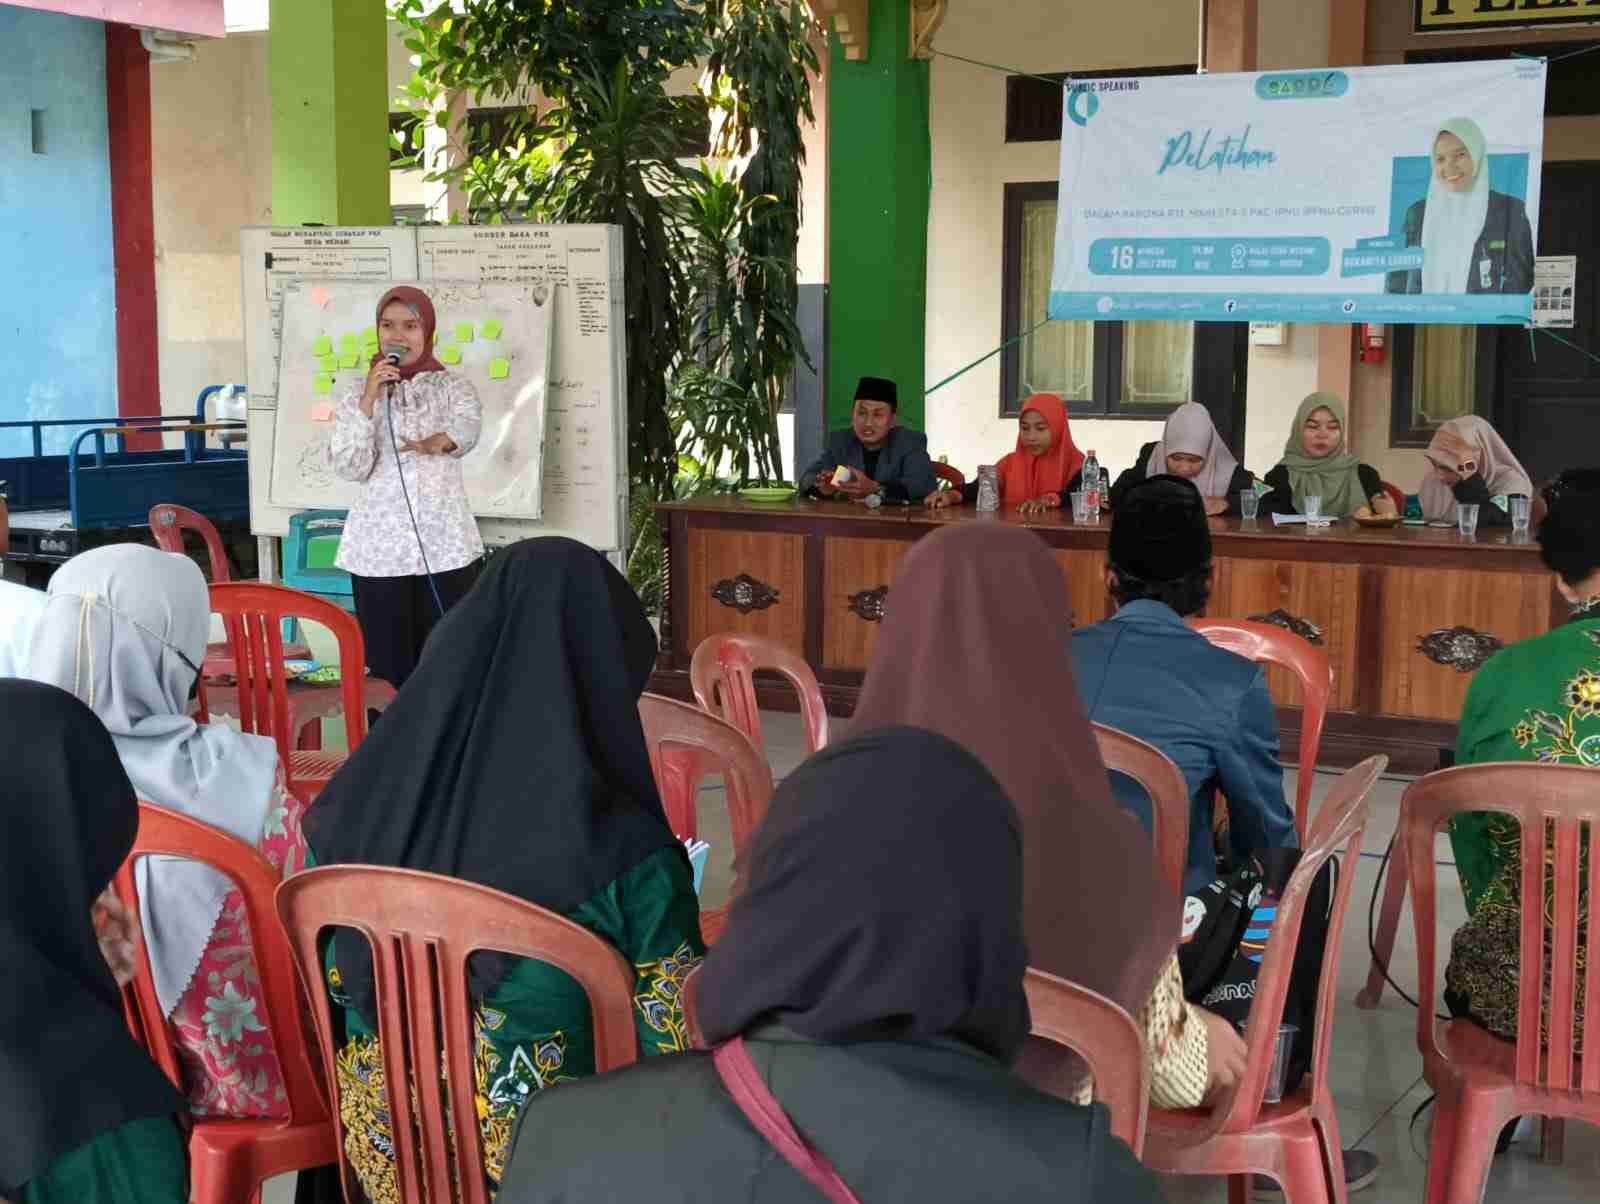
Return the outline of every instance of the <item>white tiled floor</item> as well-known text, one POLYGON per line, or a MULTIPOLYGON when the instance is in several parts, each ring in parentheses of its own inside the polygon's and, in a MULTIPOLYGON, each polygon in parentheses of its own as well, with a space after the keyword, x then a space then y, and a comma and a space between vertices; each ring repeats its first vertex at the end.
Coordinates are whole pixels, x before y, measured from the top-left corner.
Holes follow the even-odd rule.
MULTIPOLYGON (((1381 857, 1396 823, 1404 781, 1385 780, 1376 789, 1344 935, 1329 1084, 1338 1104, 1343 1138, 1347 1145, 1374 1151, 1383 1163, 1377 1183, 1354 1199, 1374 1204, 1422 1200, 1431 1109, 1412 1126, 1413 1115, 1430 1094, 1421 1080, 1421 1060, 1416 1048, 1416 1016, 1412 1008, 1389 990, 1374 1012, 1356 1009, 1353 998, 1364 984, 1369 960, 1367 944, 1368 912, 1381 857)), ((1565 1164, 1548 1167, 1537 1160, 1537 1138, 1520 1141, 1494 1164, 1485 1200, 1535 1204, 1596 1198, 1600 1191, 1600 1133, 1579 1124, 1568 1124, 1565 1164)), ((708 904, 722 901, 731 879, 727 819, 719 785, 704 790, 701 809, 702 837, 714 845, 704 887, 708 904)), ((804 759, 804 734, 797 715, 764 713, 763 722, 774 774, 780 781, 804 759)), ((1169 1178, 1168 1197, 1177 1204, 1209 1204, 1226 1200, 1226 1185, 1221 1179, 1169 1178)), ((1417 977, 1409 911, 1404 915, 1391 969, 1394 979, 1410 990, 1417 977)), ((1465 916, 1453 869, 1440 872, 1441 931, 1452 932, 1465 916)), ((287 1204, 294 1197, 288 1179, 269 1184, 265 1204, 287 1204)), ((1319 801, 1333 775, 1319 773, 1316 797, 1319 801)), ((835 722, 834 739, 843 738, 845 725, 835 722)), ((1449 861, 1448 846, 1441 840, 1441 860, 1449 861)), ((1289 773, 1286 788, 1293 798, 1294 774, 1289 773)))

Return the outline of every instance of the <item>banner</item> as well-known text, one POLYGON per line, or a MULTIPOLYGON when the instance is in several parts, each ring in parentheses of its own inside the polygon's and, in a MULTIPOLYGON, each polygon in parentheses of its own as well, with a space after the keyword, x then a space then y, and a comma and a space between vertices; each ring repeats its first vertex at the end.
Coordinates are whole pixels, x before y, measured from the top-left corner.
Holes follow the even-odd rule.
POLYGON ((1059 205, 1049 315, 1056 319, 1528 324, 1532 312, 1546 66, 1541 59, 1286 72, 1073 81, 1065 90, 1059 205))

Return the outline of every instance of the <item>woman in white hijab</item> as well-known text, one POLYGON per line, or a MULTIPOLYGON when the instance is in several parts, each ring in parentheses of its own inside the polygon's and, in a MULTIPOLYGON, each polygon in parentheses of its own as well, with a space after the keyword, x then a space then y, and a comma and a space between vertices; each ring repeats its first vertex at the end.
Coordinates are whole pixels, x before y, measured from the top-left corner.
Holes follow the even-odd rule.
POLYGON ((1523 200, 1491 189, 1487 142, 1479 125, 1463 116, 1443 122, 1435 132, 1431 152, 1432 167, 1428 196, 1408 209, 1405 226, 1406 245, 1424 249, 1422 268, 1390 274, 1386 291, 1393 293, 1457 294, 1468 293, 1528 293, 1533 285, 1534 254, 1532 232, 1523 200))
MULTIPOLYGON (((303 866, 305 843, 300 827, 302 805, 288 792, 274 741, 217 725, 198 725, 189 715, 189 701, 207 645, 210 611, 207 582, 193 560, 130 543, 99 548, 76 556, 55 573, 30 646, 25 676, 71 691, 103 720, 138 797, 212 825, 257 848, 287 874, 303 866)), ((204 1116, 268 1117, 286 1114, 282 1077, 263 1019, 242 897, 225 876, 199 863, 173 858, 142 858, 136 865, 141 921, 160 1005, 174 1024, 193 1113, 204 1116)))
POLYGON ((1192 401, 1179 406, 1168 418, 1161 440, 1142 446, 1136 465, 1122 472, 1111 491, 1113 509, 1130 488, 1151 476, 1174 475, 1191 481, 1202 494, 1208 515, 1238 517, 1241 512, 1240 493, 1254 488, 1255 477, 1241 465, 1216 430, 1210 413, 1202 404, 1192 401))
POLYGON ((0 677, 22 677, 27 661, 27 654, 37 622, 45 607, 47 596, 43 591, 31 589, 13 582, 0 581, 0 677))
POLYGON ((1419 485, 1419 500, 1426 520, 1455 522, 1457 503, 1475 504, 1480 507, 1480 526, 1507 526, 1510 522, 1508 499, 1513 496, 1534 497, 1531 480, 1505 441, 1488 421, 1478 416, 1467 416, 1443 422, 1424 454, 1432 471, 1419 485))

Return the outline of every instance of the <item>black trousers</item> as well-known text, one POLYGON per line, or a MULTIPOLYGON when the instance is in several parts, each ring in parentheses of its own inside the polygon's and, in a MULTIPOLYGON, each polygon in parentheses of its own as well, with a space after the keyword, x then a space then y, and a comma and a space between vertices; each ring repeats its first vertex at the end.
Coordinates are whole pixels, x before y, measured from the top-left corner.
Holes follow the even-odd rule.
MULTIPOLYGON (((352 574, 355 611, 365 640, 367 667, 372 675, 401 688, 418 663, 427 638, 441 617, 427 576, 367 577, 352 574)), ((468 593, 480 573, 481 562, 474 562, 459 569, 434 574, 433 580, 446 613, 468 593)))

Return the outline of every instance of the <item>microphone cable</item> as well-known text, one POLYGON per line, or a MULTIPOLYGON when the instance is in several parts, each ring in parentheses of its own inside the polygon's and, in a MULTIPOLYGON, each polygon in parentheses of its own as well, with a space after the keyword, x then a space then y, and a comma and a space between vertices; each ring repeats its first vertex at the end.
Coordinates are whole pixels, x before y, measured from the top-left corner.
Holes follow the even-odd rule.
MULTIPOLYGON (((386 419, 398 477, 426 576, 438 615, 442 619, 446 613, 433 573, 429 564, 423 539, 406 484, 393 419, 394 402, 397 390, 392 382, 385 400, 386 419)), ((391 362, 397 362, 396 357, 386 353, 391 362)))

